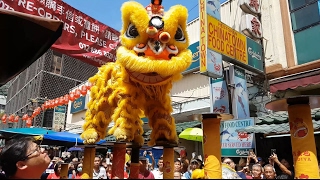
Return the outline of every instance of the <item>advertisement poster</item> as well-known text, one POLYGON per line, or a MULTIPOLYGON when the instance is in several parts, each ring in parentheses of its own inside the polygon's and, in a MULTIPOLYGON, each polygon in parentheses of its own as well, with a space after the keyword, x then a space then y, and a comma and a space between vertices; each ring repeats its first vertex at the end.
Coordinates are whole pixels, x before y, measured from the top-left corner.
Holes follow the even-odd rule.
POLYGON ((98 67, 108 62, 115 61, 116 59, 115 52, 116 54, 116 48, 119 44, 119 37, 120 33, 116 30, 110 27, 105 25, 89 16, 83 13, 60 0, 0 0, 0 9, 4 9, 11 10, 33 15, 47 18, 57 20, 64 22, 63 32, 60 38, 53 44, 51 48, 56 51, 87 63, 98 67))
POLYGON ((211 111, 209 112, 218 113, 230 113, 229 110, 229 97, 227 89, 226 81, 222 78, 215 79, 211 78, 210 77, 211 95, 211 107, 210 105, 211 111))
POLYGON ((221 121, 220 128, 221 148, 222 156, 225 157, 247 157, 249 153, 250 150, 255 148, 254 139, 254 134, 250 134, 243 132, 237 132, 238 129, 242 129, 249 126, 253 126, 254 125, 254 121, 251 117, 247 119, 241 119, 235 120, 221 121))
POLYGON ((210 16, 214 17, 219 20, 221 19, 220 12, 220 8, 221 8, 220 4, 220 0, 207 0, 207 14, 212 15, 210 16))
POLYGON ((231 84, 235 85, 234 86, 232 94, 233 94, 232 105, 233 112, 231 113, 234 115, 234 119, 243 119, 248 118, 250 117, 249 104, 248 96, 247 85, 245 74, 245 70, 235 66, 230 66, 229 70, 230 74, 230 78, 231 84))
POLYGON ((61 127, 61 130, 64 130, 64 127, 66 119, 66 106, 58 106, 54 108, 53 119, 53 123, 52 127, 54 131, 59 131, 61 127))

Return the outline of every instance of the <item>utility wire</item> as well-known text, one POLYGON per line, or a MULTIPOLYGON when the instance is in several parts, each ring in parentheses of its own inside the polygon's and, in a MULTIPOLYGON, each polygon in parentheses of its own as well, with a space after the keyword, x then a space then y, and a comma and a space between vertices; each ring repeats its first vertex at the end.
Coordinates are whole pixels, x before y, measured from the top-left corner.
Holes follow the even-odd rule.
POLYGON ((192 10, 198 6, 198 3, 194 6, 189 10, 188 9, 188 13, 192 11, 192 10))

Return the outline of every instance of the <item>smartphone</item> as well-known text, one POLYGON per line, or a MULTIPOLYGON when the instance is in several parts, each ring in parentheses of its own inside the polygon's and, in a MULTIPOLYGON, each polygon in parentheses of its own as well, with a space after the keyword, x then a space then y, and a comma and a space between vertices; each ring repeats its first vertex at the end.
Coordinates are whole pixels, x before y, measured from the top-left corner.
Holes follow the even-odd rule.
POLYGON ((276 154, 276 149, 271 149, 271 155, 276 154))
POLYGON ((249 149, 249 155, 253 155, 254 154, 253 149, 249 149))

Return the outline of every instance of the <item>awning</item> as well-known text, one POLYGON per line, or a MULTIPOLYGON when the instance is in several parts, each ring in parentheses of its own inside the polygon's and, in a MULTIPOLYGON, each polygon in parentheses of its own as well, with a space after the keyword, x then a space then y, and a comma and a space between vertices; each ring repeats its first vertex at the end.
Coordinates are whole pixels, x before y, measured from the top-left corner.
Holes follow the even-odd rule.
POLYGON ((0 130, 1 135, 3 133, 8 133, 17 134, 26 135, 35 136, 47 134, 56 133, 55 131, 50 130, 42 128, 6 128, 8 129, 4 129, 0 130))
POLYGON ((289 89, 294 89, 298 87, 307 87, 305 86, 320 84, 320 70, 318 69, 307 72, 305 72, 297 74, 292 74, 294 75, 287 76, 272 80, 270 80, 270 92, 273 93, 278 92, 276 91, 281 91, 289 89))
MULTIPOLYGON (((76 134, 68 132, 54 132, 56 133, 48 134, 44 134, 43 139, 46 140, 60 141, 65 142, 69 142, 74 143, 83 144, 83 140, 81 138, 79 134, 76 134)), ((100 144, 105 142, 105 140, 102 140, 97 143, 98 144, 100 144)))
POLYGON ((44 54, 61 35, 62 33, 63 22, 59 21, 27 14, 4 9, 0 9, 0 20, 1 24, 0 29, 1 38, 0 49, 1 54, 0 77, 0 86, 6 83, 15 76, 21 72, 29 66, 36 60, 44 54))

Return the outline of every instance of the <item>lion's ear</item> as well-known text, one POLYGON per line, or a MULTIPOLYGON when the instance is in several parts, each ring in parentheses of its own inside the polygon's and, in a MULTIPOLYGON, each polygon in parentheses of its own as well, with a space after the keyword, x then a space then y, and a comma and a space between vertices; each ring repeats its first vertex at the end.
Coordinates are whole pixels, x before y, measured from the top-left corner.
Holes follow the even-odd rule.
POLYGON ((187 29, 188 10, 187 8, 181 5, 174 5, 176 6, 172 6, 164 15, 163 18, 165 26, 164 25, 164 30, 170 34, 172 36, 170 37, 175 37, 176 33, 177 33, 178 29, 181 29, 185 37, 185 41, 176 41, 175 38, 171 38, 170 42, 168 43, 174 44, 181 50, 187 48, 189 43, 188 41, 188 37, 186 27, 187 29))
POLYGON ((121 8, 122 15, 122 19, 123 25, 122 23, 121 38, 121 43, 128 48, 133 48, 139 42, 144 42, 146 41, 148 37, 146 33, 146 30, 148 26, 149 20, 150 19, 145 8, 140 4, 134 1, 130 1, 124 3, 121 8), (138 32, 138 36, 134 36, 132 37, 128 36, 128 32, 126 36, 127 31, 131 29, 128 29, 133 27, 133 25, 138 32))

